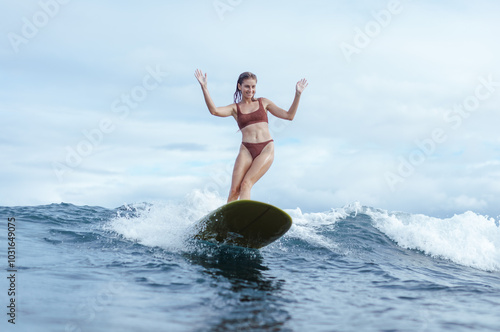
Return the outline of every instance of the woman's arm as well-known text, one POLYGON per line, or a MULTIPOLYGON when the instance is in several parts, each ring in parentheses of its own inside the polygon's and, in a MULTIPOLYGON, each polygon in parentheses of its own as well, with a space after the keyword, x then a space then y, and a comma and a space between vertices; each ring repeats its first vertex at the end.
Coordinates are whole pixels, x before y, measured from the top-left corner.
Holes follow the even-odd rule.
POLYGON ((301 95, 304 90, 308 84, 306 79, 301 79, 296 85, 296 91, 294 99, 288 111, 278 107, 274 103, 269 100, 265 99, 267 103, 266 109, 272 114, 276 117, 292 121, 297 111, 301 95))
POLYGON ((217 116, 223 117, 234 116, 235 112, 235 108, 234 104, 226 106, 220 107, 216 107, 208 91, 207 82, 207 74, 203 74, 201 70, 197 69, 195 72, 195 76, 199 82, 202 89, 205 101, 208 108, 211 114, 217 116))

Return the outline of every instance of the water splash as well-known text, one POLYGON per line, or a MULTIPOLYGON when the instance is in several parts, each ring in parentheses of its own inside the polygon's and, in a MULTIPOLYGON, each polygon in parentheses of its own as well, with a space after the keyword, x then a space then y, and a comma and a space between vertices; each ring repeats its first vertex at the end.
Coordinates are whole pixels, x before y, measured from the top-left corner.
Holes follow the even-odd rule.
POLYGON ((197 221, 206 214, 224 203, 220 197, 214 194, 198 191, 194 191, 185 197, 184 201, 178 202, 163 202, 143 203, 128 205, 119 209, 116 217, 109 222, 106 228, 119 234, 125 238, 147 246, 158 247, 174 251, 183 249, 186 245, 186 241, 192 237, 194 231, 194 227, 197 221))

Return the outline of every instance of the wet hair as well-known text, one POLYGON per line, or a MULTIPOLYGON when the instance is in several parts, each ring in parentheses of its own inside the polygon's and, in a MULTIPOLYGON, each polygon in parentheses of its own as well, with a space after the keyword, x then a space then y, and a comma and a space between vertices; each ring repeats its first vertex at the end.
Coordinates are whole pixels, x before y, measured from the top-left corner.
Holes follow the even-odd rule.
POLYGON ((242 99, 242 93, 238 88, 238 84, 243 84, 243 81, 250 78, 251 79, 255 79, 256 82, 257 80, 257 76, 254 74, 250 72, 245 72, 241 74, 240 75, 238 79, 236 87, 236 91, 234 94, 234 101, 235 103, 239 103, 242 99))

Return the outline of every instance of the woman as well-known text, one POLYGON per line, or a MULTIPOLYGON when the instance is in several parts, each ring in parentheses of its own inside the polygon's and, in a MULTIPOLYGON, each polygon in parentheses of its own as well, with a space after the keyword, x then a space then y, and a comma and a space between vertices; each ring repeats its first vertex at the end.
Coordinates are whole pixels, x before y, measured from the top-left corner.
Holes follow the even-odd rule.
POLYGON ((210 96, 207 86, 207 74, 197 69, 195 75, 201 86, 208 109, 212 115, 223 117, 234 116, 242 133, 242 143, 233 169, 232 180, 228 201, 229 202, 239 199, 250 199, 250 192, 253 185, 269 170, 274 158, 274 144, 269 131, 267 111, 276 117, 292 121, 297 111, 301 94, 308 84, 305 78, 296 83, 296 91, 294 100, 289 110, 285 111, 266 98, 255 99, 257 76, 249 72, 245 72, 239 75, 233 104, 221 107, 216 107, 210 96))

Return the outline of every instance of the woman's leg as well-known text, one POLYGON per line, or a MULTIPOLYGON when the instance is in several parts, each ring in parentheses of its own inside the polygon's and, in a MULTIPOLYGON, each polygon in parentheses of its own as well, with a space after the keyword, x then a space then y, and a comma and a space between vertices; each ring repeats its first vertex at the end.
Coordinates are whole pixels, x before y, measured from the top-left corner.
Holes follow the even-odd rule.
POLYGON ((250 199, 250 193, 251 189, 256 182, 268 171, 273 161, 274 157, 274 143, 270 142, 269 144, 265 146, 261 153, 254 159, 251 165, 246 173, 240 183, 240 199, 250 199))
POLYGON ((232 177, 232 181, 230 190, 227 202, 230 202, 238 199, 240 195, 240 191, 241 183, 245 175, 252 164, 253 160, 249 151, 241 144, 239 153, 236 159, 233 171, 232 177))

